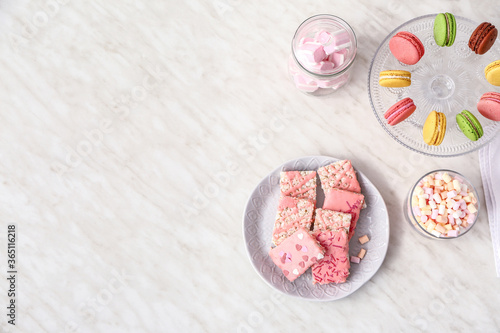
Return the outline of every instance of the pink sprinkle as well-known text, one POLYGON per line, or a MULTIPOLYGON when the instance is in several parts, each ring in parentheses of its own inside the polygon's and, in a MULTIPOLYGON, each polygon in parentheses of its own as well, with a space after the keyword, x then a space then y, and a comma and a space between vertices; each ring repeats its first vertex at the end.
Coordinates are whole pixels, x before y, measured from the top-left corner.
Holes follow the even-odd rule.
POLYGON ((447 197, 451 199, 452 198, 454 198, 457 194, 457 192, 453 190, 454 191, 450 191, 447 193, 447 197))
POLYGON ((360 262, 360 258, 356 256, 351 256, 350 260, 351 262, 359 264, 360 262))

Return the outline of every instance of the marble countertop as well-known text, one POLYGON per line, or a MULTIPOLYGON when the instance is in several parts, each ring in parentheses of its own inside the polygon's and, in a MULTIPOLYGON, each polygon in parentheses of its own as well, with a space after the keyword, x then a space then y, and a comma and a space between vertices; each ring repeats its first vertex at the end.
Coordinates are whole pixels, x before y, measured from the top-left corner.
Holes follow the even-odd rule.
POLYGON ((487 20, 500 27, 500 6, 495 1, 422 1, 416 2, 388 1, 277 1, 260 3, 232 0, 75 2, 66 0, 12 1, 0 2, 1 58, 0 184, 1 252, 1 332, 294 332, 317 331, 394 332, 499 331, 500 281, 496 276, 486 210, 468 236, 447 243, 424 239, 415 233, 404 220, 402 204, 409 187, 422 173, 439 168, 450 168, 468 176, 484 200, 477 152, 454 158, 434 158, 415 153, 398 144, 384 132, 372 112, 367 95, 367 74, 372 56, 382 39, 398 25, 417 16, 446 11, 480 22, 487 20), (283 162, 311 154, 347 158, 375 184, 386 202, 390 219, 390 243, 384 263, 374 277, 351 296, 335 302, 311 302, 283 295, 268 286, 256 273, 247 256, 242 231, 242 216, 249 194, 261 179, 283 162), (350 23, 358 36, 358 52, 351 83, 329 98, 315 98, 298 92, 287 76, 286 63, 294 30, 307 17, 320 13, 336 14, 350 23), (15 224, 17 233, 16 327, 7 323, 7 227, 15 224), (278 120, 286 126, 273 126, 278 120))

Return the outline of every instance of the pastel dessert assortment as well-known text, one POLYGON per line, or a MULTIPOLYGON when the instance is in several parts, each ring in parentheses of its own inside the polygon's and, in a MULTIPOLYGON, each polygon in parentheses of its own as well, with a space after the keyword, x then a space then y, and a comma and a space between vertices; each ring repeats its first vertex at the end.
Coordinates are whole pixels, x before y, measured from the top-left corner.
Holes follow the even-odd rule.
POLYGON ((302 91, 312 93, 319 89, 336 89, 346 83, 349 78, 348 74, 344 75, 333 75, 342 71, 346 62, 350 56, 350 48, 352 45, 350 34, 345 30, 341 29, 334 31, 329 31, 322 29, 317 31, 308 37, 304 37, 299 41, 295 51, 295 61, 293 55, 289 59, 289 71, 297 88, 302 91), (300 69, 304 69, 308 72, 306 72, 300 69))
MULTIPOLYGON (((356 255, 349 255, 350 242, 355 235, 362 209, 366 207, 365 199, 355 171, 350 160, 342 160, 320 167, 316 170, 300 171, 284 171, 280 173, 280 196, 272 236, 272 246, 269 252, 270 258, 291 283, 311 268, 312 284, 346 283, 350 275, 351 264, 360 264, 367 255, 365 244, 371 240, 368 235, 357 236, 355 245, 359 250, 356 255), (321 208, 317 208, 318 185, 323 190, 325 197, 321 208)), ((473 188, 463 177, 451 171, 436 171, 426 175, 418 181, 408 198, 408 213, 418 231, 436 238, 455 238, 463 234, 473 226, 477 218, 479 203, 473 188)), ((289 60, 289 69, 297 88, 305 92, 314 92, 319 89, 335 89, 344 83, 345 78, 328 78, 344 66, 353 42, 349 33, 341 29, 334 31, 321 29, 304 37, 295 45, 294 54, 289 60), (303 70, 312 74, 307 76, 303 70)), ((389 49, 392 55, 401 65, 414 66, 425 56, 425 47, 419 37, 408 31, 399 31, 392 36, 389 42, 389 49)), ((431 110, 422 127, 422 138, 426 145, 438 146, 444 141, 448 126, 446 115, 438 110, 431 110)), ((437 46, 453 47, 457 36, 457 21, 452 13, 440 13, 434 18, 433 37, 437 46)), ((482 22, 469 37, 468 48, 477 55, 483 55, 491 49, 498 35, 496 27, 490 23, 482 22)), ((480 120, 470 111, 462 110, 455 114, 456 126, 466 138, 472 141, 480 140, 484 133, 480 120)), ((397 101, 383 115, 389 126, 396 126, 411 117, 418 109, 411 97, 404 97, 397 101)), ((405 88, 412 84, 411 70, 391 69, 379 72, 379 85, 388 88, 405 88)), ((500 121, 500 93, 488 92, 483 94, 477 104, 477 111, 488 120, 500 121)), ((484 71, 486 80, 492 85, 500 86, 500 59, 488 65, 484 71)))
POLYGON ((280 197, 273 231, 272 242, 275 246, 270 252, 273 262, 280 268, 287 279, 294 280, 312 266, 313 284, 344 283, 349 275, 350 264, 349 257, 349 240, 353 237, 361 210, 365 204, 364 199, 356 173, 350 160, 341 160, 321 167, 316 171, 285 171, 280 173, 280 197), (325 199, 322 208, 315 209, 317 192, 316 175, 320 178, 321 186, 325 194, 325 199), (321 253, 320 257, 297 252, 312 249, 317 249, 316 245, 323 250, 315 253, 321 253), (318 243, 313 247, 311 239, 318 243))
POLYGON ((417 183, 411 195, 411 207, 415 222, 421 227, 421 231, 428 233, 435 237, 441 238, 452 237, 456 237, 466 231, 475 223, 478 211, 478 201, 472 189, 464 182, 462 178, 446 172, 435 172, 426 176, 417 183))
POLYGON ((301 227, 292 235, 286 239, 278 246, 270 250, 269 254, 274 263, 280 268, 285 276, 289 281, 293 281, 304 273, 307 269, 320 260, 324 258, 325 250, 314 237, 310 235, 308 229, 301 227))

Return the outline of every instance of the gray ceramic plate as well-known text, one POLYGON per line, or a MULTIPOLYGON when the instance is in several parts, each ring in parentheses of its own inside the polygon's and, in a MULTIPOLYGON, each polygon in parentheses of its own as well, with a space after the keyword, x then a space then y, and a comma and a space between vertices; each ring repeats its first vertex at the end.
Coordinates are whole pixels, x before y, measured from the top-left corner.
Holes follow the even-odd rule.
MULTIPOLYGON (((279 177, 281 171, 304 170, 316 170, 320 167, 334 162, 339 159, 325 156, 311 156, 297 159, 284 163, 264 178, 253 191, 248 201, 243 218, 243 230, 247 251, 251 262, 259 275, 272 287, 286 294, 310 300, 323 301, 336 300, 347 296, 356 291, 375 274, 380 267, 386 255, 389 239, 389 220, 386 206, 382 197, 374 185, 361 172, 357 171, 358 177, 367 206, 361 213, 356 232, 350 243, 350 255, 357 255, 361 247, 358 238, 365 234, 370 237, 370 241, 362 246, 367 250, 367 254, 360 264, 351 264, 350 276, 344 284, 313 285, 310 269, 293 282, 288 281, 277 266, 273 263, 268 254, 271 244, 272 233, 279 196, 279 177)), ((324 195, 319 185, 318 187, 317 207, 321 207, 324 200, 324 195)))

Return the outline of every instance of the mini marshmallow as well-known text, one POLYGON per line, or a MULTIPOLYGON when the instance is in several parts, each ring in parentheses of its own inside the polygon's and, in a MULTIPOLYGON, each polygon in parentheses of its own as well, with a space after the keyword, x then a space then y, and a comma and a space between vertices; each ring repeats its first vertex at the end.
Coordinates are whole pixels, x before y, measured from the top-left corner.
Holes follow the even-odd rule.
POLYGON ((362 248, 361 250, 360 248, 360 251, 357 256, 358 257, 361 259, 363 259, 366 253, 366 250, 362 248))
POLYGON ((451 199, 455 197, 456 197, 457 193, 456 191, 451 191, 447 193, 447 197, 451 199))
POLYGON ((354 263, 359 264, 360 262, 360 258, 355 256, 351 256, 350 259, 351 262, 354 263))
POLYGON ((435 230, 441 233, 445 233, 446 231, 445 227, 441 224, 437 224, 435 228, 435 230))
POLYGON ((441 203, 442 200, 439 194, 437 193, 436 192, 433 196, 434 199, 436 203, 441 203))
POLYGON ((415 206, 412 208, 413 210, 414 215, 419 216, 423 215, 421 213, 421 209, 419 207, 415 206))
POLYGON ((458 235, 458 230, 451 230, 447 232, 447 236, 450 237, 457 237, 458 235))
POLYGON ((441 233, 440 232, 436 230, 432 230, 431 233, 433 235, 437 237, 441 237, 441 233))
POLYGON ((461 185, 459 181, 455 179, 454 181, 453 179, 453 183, 454 189, 458 192, 462 191, 461 190, 461 185))
POLYGON ((442 176, 442 178, 445 182, 446 183, 448 184, 452 179, 450 175, 448 173, 444 173, 442 176))
POLYGON ((431 200, 429 201, 429 205, 432 209, 436 209, 437 207, 437 205, 435 201, 431 200))
POLYGON ((361 244, 365 244, 366 243, 370 240, 367 235, 365 235, 363 236, 358 239, 361 244))
POLYGON ((467 206, 467 210, 472 214, 474 214, 478 211, 477 210, 474 204, 470 203, 472 204, 470 204, 467 206))

